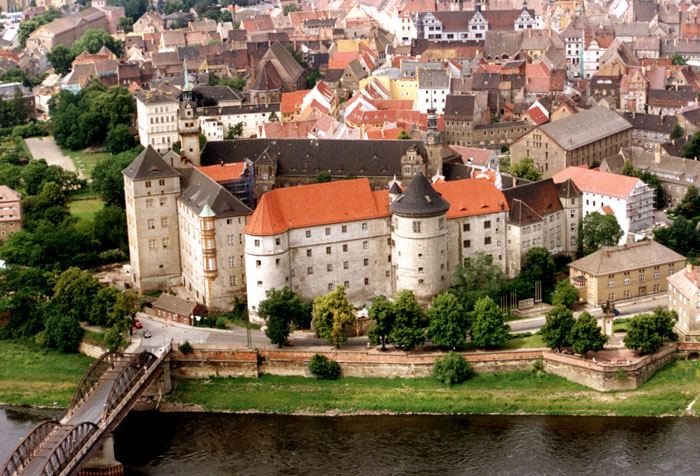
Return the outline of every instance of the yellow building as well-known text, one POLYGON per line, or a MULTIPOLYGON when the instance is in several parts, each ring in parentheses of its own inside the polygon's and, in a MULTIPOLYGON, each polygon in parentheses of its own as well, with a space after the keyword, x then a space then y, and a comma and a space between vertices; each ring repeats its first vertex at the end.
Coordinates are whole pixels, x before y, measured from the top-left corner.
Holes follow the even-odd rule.
POLYGON ((621 246, 604 248, 583 258, 570 263, 570 280, 579 290, 581 298, 590 304, 596 306, 608 301, 613 302, 642 297, 654 294, 666 293, 668 289, 667 278, 683 268, 686 258, 653 240, 649 240, 621 246))

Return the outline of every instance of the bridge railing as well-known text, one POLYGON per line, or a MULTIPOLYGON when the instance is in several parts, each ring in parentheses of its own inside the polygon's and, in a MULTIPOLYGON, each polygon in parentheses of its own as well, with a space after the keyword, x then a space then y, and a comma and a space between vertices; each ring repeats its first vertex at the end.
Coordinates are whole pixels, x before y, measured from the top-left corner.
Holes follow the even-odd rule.
POLYGON ((45 421, 36 425, 24 439, 17 445, 4 465, 0 474, 3 476, 11 476, 19 473, 25 467, 41 444, 51 432, 60 425, 56 420, 45 421))
POLYGON ((121 370, 111 389, 107 399, 103 413, 103 420, 105 420, 109 414, 129 390, 133 388, 135 384, 138 380, 143 378, 149 369, 159 359, 154 354, 144 351, 134 356, 130 361, 128 365, 121 370))
POLYGON ((59 442, 54 448, 39 472, 40 476, 54 476, 60 473, 82 450, 84 445, 92 434, 99 431, 99 427, 91 422, 84 422, 74 426, 59 442))
POLYGON ((60 473, 61 476, 67 476, 72 474, 79 469, 85 461, 89 459, 90 454, 103 436, 105 432, 113 431, 118 423, 135 401, 137 396, 144 391, 146 386, 150 384, 155 377, 157 370, 169 354, 172 348, 172 344, 170 342, 168 345, 159 349, 160 354, 150 365, 142 376, 143 380, 142 385, 132 385, 128 392, 119 399, 100 425, 100 431, 90 437, 83 447, 84 451, 76 456, 60 473))
POLYGON ((108 352, 103 354, 92 364, 83 376, 74 395, 68 410, 63 420, 67 420, 75 411, 83 400, 89 396, 96 385, 104 374, 113 367, 116 362, 124 357, 124 353, 112 352, 108 352))

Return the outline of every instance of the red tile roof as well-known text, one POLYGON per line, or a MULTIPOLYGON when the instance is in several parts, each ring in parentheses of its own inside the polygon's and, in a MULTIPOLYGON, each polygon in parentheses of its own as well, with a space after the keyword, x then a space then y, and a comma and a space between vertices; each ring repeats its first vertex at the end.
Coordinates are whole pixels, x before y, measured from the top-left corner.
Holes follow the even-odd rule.
POLYGON ((569 167, 553 175, 553 179, 555 183, 560 183, 565 181, 570 178, 581 191, 595 194, 621 198, 627 198, 638 183, 640 179, 636 178, 577 167, 569 167))
POLYGON ((224 182, 237 179, 241 177, 245 171, 246 162, 238 162, 236 163, 232 163, 198 167, 199 172, 200 171, 216 182, 224 182))
MULTIPOLYGON (((282 233, 291 229, 378 218, 389 216, 389 199, 387 190, 372 191, 367 177, 358 179, 336 181, 327 183, 275 189, 264 194, 245 229, 246 235, 265 236, 282 233)), ((508 210, 507 203, 503 194, 487 179, 466 179, 452 182, 439 181, 432 186, 452 205, 446 215, 448 219, 485 214, 508 210)))
POLYGON ((286 92, 282 94, 280 110, 281 110, 281 113, 287 113, 300 112, 303 101, 305 97, 311 90, 301 90, 297 91, 291 92, 286 92))

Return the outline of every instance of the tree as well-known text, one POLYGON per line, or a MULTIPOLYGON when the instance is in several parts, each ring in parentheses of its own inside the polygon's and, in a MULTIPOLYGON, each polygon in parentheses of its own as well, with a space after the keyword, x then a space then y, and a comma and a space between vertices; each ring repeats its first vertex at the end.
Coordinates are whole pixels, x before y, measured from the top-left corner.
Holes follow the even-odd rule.
POLYGON ((46 319, 45 334, 45 342, 48 347, 53 348, 65 353, 73 352, 77 351, 80 342, 84 333, 77 319, 73 316, 56 312, 46 319))
POLYGON ((110 205, 103 208, 96 213, 93 220, 93 236, 100 244, 101 249, 106 250, 110 250, 119 249, 128 253, 128 240, 126 216, 125 210, 117 205, 110 205))
POLYGON ((631 176, 634 172, 634 167, 629 159, 626 159, 624 163, 622 168, 620 172, 622 174, 620 175, 631 176))
POLYGON ((687 61, 680 54, 676 53, 671 57, 672 61, 672 65, 686 65, 687 61))
POLYGON ((47 59, 51 64, 57 74, 64 75, 71 71, 72 67, 72 63, 75 58, 71 53, 67 45, 57 45, 50 50, 47 54, 47 59))
POLYGON ((395 301, 395 309, 396 315, 393 328, 390 335, 391 342, 398 348, 404 350, 410 350, 423 344, 425 340, 425 316, 412 291, 404 290, 399 293, 395 301))
POLYGON ((113 157, 109 160, 105 160, 98 163, 93 170, 92 175, 92 189, 98 192, 106 205, 117 205, 124 209, 125 205, 123 178, 122 172, 135 158, 142 149, 140 145, 133 149, 119 154, 113 157))
POLYGON ((133 31, 133 24, 134 22, 133 18, 128 16, 123 16, 125 17, 120 17, 117 24, 118 26, 123 32, 128 33, 133 31))
POLYGON ((405 129, 401 129, 401 130, 398 136, 397 135, 397 139, 402 140, 410 140, 413 138, 407 132, 405 129))
POLYGON ((559 304, 563 305, 567 308, 571 308, 579 299, 579 291, 568 279, 564 279, 556 284, 552 300, 552 304, 555 306, 559 304))
POLYGON ((272 111, 268 117, 268 122, 279 122, 279 118, 276 113, 275 111, 272 111))
POLYGON ((541 180, 542 176, 541 172, 537 171, 534 165, 534 160, 529 157, 525 157, 510 167, 510 172, 512 176, 532 181, 537 181, 541 180))
POLYGON ((223 86, 228 86, 234 89, 241 91, 245 86, 247 82, 246 79, 240 76, 236 76, 231 78, 221 78, 217 84, 223 86))
POLYGON ((669 339, 674 341, 678 339, 677 335, 673 330, 678 318, 676 311, 672 310, 664 310, 661 306, 657 306, 653 311, 652 316, 655 320, 656 330, 663 339, 669 339))
POLYGON ((670 227, 658 228, 653 231, 655 240, 665 246, 685 256, 695 252, 699 246, 700 238, 692 221, 686 219, 682 216, 677 216, 670 227))
POLYGON ((315 177, 315 182, 318 183, 323 183, 330 182, 332 179, 331 173, 326 171, 322 171, 318 173, 317 173, 315 177))
POLYGON ((518 278, 522 283, 528 283, 531 288, 534 296, 534 284, 539 281, 541 284, 543 294, 547 294, 553 290, 555 278, 554 277, 556 267, 553 258, 547 249, 543 247, 533 247, 528 250, 524 258, 518 278))
POLYGON ((324 340, 338 347, 347 340, 347 336, 345 332, 345 326, 352 324, 355 320, 352 306, 348 302, 345 293, 345 287, 338 284, 336 290, 324 296, 318 297, 314 300, 314 313, 313 324, 320 337, 324 340))
POLYGON ((207 139, 205 135, 200 133, 198 138, 199 142, 199 149, 202 150, 206 144, 207 143, 207 139))
POLYGON ((596 352, 602 349, 607 340, 607 336, 602 334, 600 327, 598 327, 596 319, 587 312, 585 310, 577 319, 571 331, 571 337, 574 352, 578 354, 586 355, 588 351, 596 352))
POLYGON ((504 318, 501 311, 490 297, 486 296, 479 299, 476 303, 472 312, 470 333, 472 338, 472 342, 479 348, 492 348, 497 347, 507 340, 510 329, 510 326, 504 323, 504 318))
POLYGON ((119 124, 109 130, 105 139, 104 144, 107 151, 115 155, 133 148, 135 144, 134 136, 132 134, 129 130, 128 126, 124 124, 119 124))
POLYGON ((312 70, 306 79, 306 84, 308 89, 313 89, 316 85, 318 80, 322 78, 323 78, 323 76, 321 72, 317 70, 312 70))
POLYGON ((454 284, 450 287, 449 291, 457 296, 464 310, 468 311, 472 310, 477 300, 482 297, 488 296, 495 300, 500 296, 507 283, 507 277, 498 265, 493 264, 493 257, 483 252, 476 252, 463 263, 457 264, 454 274, 454 284))
POLYGON ((623 234, 623 232, 614 215, 602 214, 598 212, 592 212, 585 217, 582 222, 582 230, 580 236, 585 254, 589 254, 605 246, 616 246, 623 234))
POLYGON ((561 350, 561 347, 566 347, 571 345, 572 341, 571 334, 575 321, 572 311, 562 304, 556 304, 546 315, 546 324, 541 328, 540 333, 545 344, 552 349, 561 350))
POLYGON ((676 123, 673 128, 670 134, 670 140, 672 140, 683 137, 685 133, 684 129, 677 123, 676 123))
POLYGON ((369 318, 375 321, 375 324, 368 333, 369 340, 375 345, 381 344, 381 350, 386 350, 386 345, 389 341, 389 336, 391 335, 396 317, 396 313, 394 303, 388 300, 382 296, 378 296, 373 302, 369 310, 369 318))
POLYGON ((243 133, 243 124, 244 123, 241 122, 237 123, 233 126, 229 126, 229 128, 225 137, 226 140, 230 140, 241 137, 243 133))
POLYGON ((295 3, 289 3, 289 4, 283 6, 283 15, 287 17, 290 12, 294 12, 301 11, 301 8, 295 3))
POLYGON ((633 317, 629 324, 627 334, 623 340, 625 347, 631 350, 638 350, 642 353, 652 353, 659 349, 663 343, 663 338, 659 333, 657 327, 657 319, 650 314, 640 314, 633 317))
POLYGON ((700 130, 694 133, 687 142, 683 145, 682 150, 682 155, 684 158, 697 159, 700 155, 700 130))
POLYGON ((116 352, 122 344, 122 336, 119 330, 115 327, 111 327, 104 332, 104 341, 108 351, 112 352, 116 352))
POLYGON ((447 292, 443 292, 434 298, 430 308, 427 312, 429 320, 427 334, 433 344, 440 348, 451 349, 456 349, 466 344, 466 339, 469 328, 469 315, 463 308, 456 296, 447 292))
POLYGON ((97 279, 96 279, 88 272, 72 266, 65 271, 58 277, 54 290, 54 295, 51 301, 55 306, 57 311, 74 317, 79 321, 87 321, 92 323, 96 322, 97 316, 93 316, 93 305, 98 292, 102 287, 97 279))
POLYGON ((291 324, 300 319, 296 316, 305 312, 305 307, 300 297, 294 292, 286 286, 280 290, 272 288, 266 291, 266 299, 261 302, 259 306, 259 314, 266 322, 267 328, 265 332, 272 343, 282 347, 286 342, 291 330, 291 324))
POLYGON ((687 189, 685 196, 676 208, 676 213, 684 217, 689 220, 697 216, 700 216, 700 194, 694 185, 690 185, 687 189))
POLYGON ((433 378, 446 385, 451 386, 466 380, 472 376, 473 372, 471 366, 466 360, 463 355, 451 351, 446 355, 435 359, 432 372, 433 378))
POLYGON ((96 54, 104 45, 118 57, 122 55, 123 51, 123 45, 120 40, 113 38, 106 30, 88 29, 82 34, 81 38, 72 44, 70 50, 72 54, 76 57, 84 51, 86 51, 91 54, 96 54))

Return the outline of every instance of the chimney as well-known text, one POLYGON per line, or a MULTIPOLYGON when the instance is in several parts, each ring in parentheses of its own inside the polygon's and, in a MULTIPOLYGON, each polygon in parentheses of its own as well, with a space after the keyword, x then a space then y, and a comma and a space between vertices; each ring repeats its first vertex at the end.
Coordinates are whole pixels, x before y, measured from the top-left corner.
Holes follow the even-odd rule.
POLYGON ((220 162, 220 166, 223 167, 224 167, 224 162, 222 159, 220 162))

